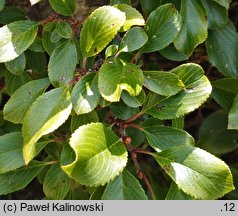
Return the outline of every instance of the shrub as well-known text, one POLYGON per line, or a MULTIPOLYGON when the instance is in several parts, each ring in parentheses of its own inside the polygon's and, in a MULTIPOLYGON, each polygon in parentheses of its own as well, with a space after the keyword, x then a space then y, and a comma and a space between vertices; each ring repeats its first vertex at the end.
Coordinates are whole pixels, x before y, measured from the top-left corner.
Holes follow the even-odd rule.
MULTIPOLYGON (((0 60, 1 64, 3 105, 0 144, 0 194, 6 194, 24 188, 35 178, 41 183, 46 199, 217 199, 222 197, 237 198, 237 191, 230 192, 234 189, 231 169, 236 179, 237 170, 234 164, 227 165, 221 158, 226 154, 236 149, 238 136, 238 81, 237 77, 238 62, 237 58, 238 38, 235 27, 228 15, 230 1, 187 0, 177 1, 152 1, 141 0, 134 5, 128 0, 111 0, 110 5, 101 6, 95 10, 85 19, 78 20, 75 16, 76 0, 49 0, 50 5, 55 12, 41 21, 31 21, 17 8, 4 5, 6 1, 0 0, 0 21, 3 25, 0 29, 0 60), (203 121, 195 140, 184 128, 187 124, 184 116, 211 103, 216 106, 212 113, 203 121), (153 55, 158 58, 158 53, 165 59, 173 63, 173 67, 165 69, 159 63, 151 64, 148 59, 153 55), (214 78, 208 74, 214 67, 218 69, 214 78), (204 53, 206 48, 207 55, 196 57, 200 51, 204 53), (224 109, 217 110, 218 104, 224 109)), ((40 1, 30 0, 32 5, 40 1)), ((194 122, 196 118, 192 117, 188 120, 194 122)))

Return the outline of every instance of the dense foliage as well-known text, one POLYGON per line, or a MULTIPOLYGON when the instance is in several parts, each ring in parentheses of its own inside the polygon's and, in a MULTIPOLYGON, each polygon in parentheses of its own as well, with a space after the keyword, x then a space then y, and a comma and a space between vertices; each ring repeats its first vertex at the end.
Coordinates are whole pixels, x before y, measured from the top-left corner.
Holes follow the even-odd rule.
MULTIPOLYGON (((150 0, 131 1, 127 0, 111 0, 109 5, 98 7, 88 17, 79 19, 76 12, 76 0, 49 0, 52 13, 47 18, 36 21, 25 16, 21 9, 14 7, 4 0, 0 0, 0 63, 2 106, 0 133, 0 195, 7 194, 24 188, 35 178, 41 183, 46 199, 194 199, 238 198, 238 192, 235 188, 238 175, 237 160, 224 161, 229 153, 237 152, 238 138, 238 57, 238 36, 235 26, 227 14, 232 0, 166 0, 162 1, 150 0), (198 135, 192 130, 186 130, 187 121, 194 122, 198 121, 191 114, 210 104, 217 106, 209 116, 202 120, 198 135), (175 62, 171 68, 162 68, 160 62, 151 63, 150 59, 159 55, 168 61, 175 62), (198 59, 195 55, 201 51, 208 54, 198 59), (209 74, 214 67, 217 73, 213 77, 209 74), (199 64, 201 59, 205 59, 206 64, 199 64), (185 119, 188 113, 191 118, 185 119)), ((41 4, 43 0, 29 0, 32 5, 41 4)))

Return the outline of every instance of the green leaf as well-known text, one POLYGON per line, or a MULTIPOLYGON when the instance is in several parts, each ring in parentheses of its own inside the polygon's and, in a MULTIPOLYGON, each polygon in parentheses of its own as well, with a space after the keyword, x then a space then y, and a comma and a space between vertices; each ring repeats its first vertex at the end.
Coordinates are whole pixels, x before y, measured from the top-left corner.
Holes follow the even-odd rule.
POLYGON ((182 26, 180 31, 177 37, 174 42, 175 46, 178 50, 186 55, 191 55, 195 47, 199 44, 205 41, 207 37, 207 33, 208 23, 206 16, 206 12, 200 0, 192 0, 194 1, 186 0, 182 0, 181 3, 181 11, 180 11, 182 18, 182 26))
POLYGON ((38 23, 33 21, 27 21, 29 20, 25 21, 18 21, 4 26, 0 28, 0 35, 3 35, 0 39, 0 63, 10 61, 14 59, 24 52, 33 42, 36 36, 38 28, 38 23))
POLYGON ((26 63, 27 61, 26 69, 29 74, 30 74, 33 79, 38 79, 46 77, 48 77, 47 74, 48 76, 47 70, 48 58, 46 58, 46 53, 42 52, 34 52, 30 50, 28 50, 25 52, 26 56, 26 63))
POLYGON ((25 69, 26 65, 26 61, 25 54, 23 53, 16 58, 15 59, 5 63, 6 68, 12 73, 16 75, 19 75, 23 73, 25 69))
POLYGON ((208 54, 208 58, 211 63, 222 73, 226 76, 238 76, 238 58, 236 57, 238 48, 238 35, 234 26, 230 20, 223 28, 219 30, 215 29, 211 29, 208 34, 208 38, 206 42, 206 46, 208 54))
POLYGON ((122 60, 116 59, 112 59, 114 60, 109 60, 104 62, 104 63, 100 69, 99 76, 99 86, 98 84, 100 95, 101 93, 102 97, 111 102, 115 102, 120 100, 120 98, 122 90, 126 90, 131 96, 135 96, 139 94, 141 92, 144 79, 143 74, 141 70, 137 65, 124 62, 122 60))
POLYGON ((147 42, 148 38, 146 34, 142 28, 138 27, 134 27, 132 28, 126 32, 126 33, 123 37, 120 46, 119 51, 122 52, 132 52, 139 49, 147 42))
POLYGON ((149 16, 150 13, 155 10, 155 7, 156 9, 159 5, 160 7, 161 1, 155 0, 149 0, 151 1, 145 0, 140 0, 140 2, 142 9, 146 16, 149 16))
POLYGON ((95 122, 99 122, 99 118, 96 111, 94 109, 92 112, 83 114, 82 115, 74 116, 71 117, 71 127, 70 125, 71 131, 72 133, 81 126, 85 125, 89 123, 95 122))
POLYGON ((128 106, 134 108, 138 108, 136 107, 142 106, 145 101, 146 97, 145 92, 142 90, 139 95, 135 96, 131 96, 128 92, 124 91, 122 92, 121 97, 124 103, 128 106))
POLYGON ((65 198, 70 189, 72 182, 71 180, 62 170, 59 163, 56 163, 48 170, 44 180, 43 186, 43 190, 45 194, 48 199, 61 200, 65 198))
POLYGON ((45 52, 45 50, 42 43, 42 39, 37 37, 36 37, 34 41, 29 48, 29 50, 36 52, 45 52))
POLYGON ((234 150, 238 147, 238 132, 234 130, 227 130, 228 121, 228 117, 227 113, 223 110, 218 110, 210 115, 203 121, 201 126, 199 129, 199 136, 198 143, 197 145, 201 148, 213 154, 224 154, 230 152, 234 150))
POLYGON ((125 168, 122 173, 111 182, 107 185, 102 197, 102 200, 146 200, 148 199, 141 185, 137 179, 128 171, 125 168))
POLYGON ((61 39, 56 43, 52 43, 51 40, 51 36, 53 31, 53 29, 51 33, 51 31, 44 31, 43 33, 42 44, 47 53, 51 56, 53 52, 57 48, 61 45, 65 43, 66 41, 66 40, 62 38, 63 39, 61 39))
POLYGON ((187 146, 194 146, 195 142, 192 136, 185 131, 177 128, 161 126, 155 125, 156 126, 152 126, 143 128, 143 131, 149 144, 158 152, 162 151, 174 146, 178 146, 182 145, 187 146))
POLYGON ((148 36, 148 40, 147 42, 140 52, 145 53, 157 51, 162 49, 169 45, 172 41, 173 42, 179 31, 181 27, 181 17, 179 13, 173 4, 166 4, 159 7, 151 13, 146 22, 145 28, 145 32, 146 32, 148 36))
POLYGON ((126 4, 131 5, 131 0, 110 0, 110 5, 121 4, 126 4))
POLYGON ((84 23, 82 30, 81 28, 80 39, 80 44, 82 53, 85 58, 97 55, 98 53, 102 51, 115 36, 118 30, 124 25, 126 18, 124 13, 117 9, 111 6, 104 6, 95 10, 87 19, 84 23))
POLYGON ((49 2, 51 6, 56 12, 65 16, 72 16, 75 11, 76 7, 76 0, 49 0, 49 2))
POLYGON ((165 199, 168 200, 194 200, 194 198, 185 193, 181 190, 178 187, 173 181, 170 186, 169 190, 165 199))
POLYGON ((215 81, 212 82, 212 86, 219 89, 223 90, 230 93, 237 94, 238 94, 238 78, 222 78, 224 79, 219 79, 215 81))
POLYGON ((118 118, 124 120, 126 120, 133 116, 139 112, 139 109, 130 107, 122 102, 117 102, 119 103, 112 103, 110 106, 110 110, 112 111, 113 115, 114 115, 118 118))
POLYGON ((51 34, 51 38, 50 38, 52 43, 56 43, 60 41, 62 37, 57 33, 56 28, 51 34))
POLYGON ((125 4, 118 4, 113 6, 118 9, 122 12, 124 12, 126 16, 126 20, 124 24, 120 30, 120 31, 124 31, 123 32, 128 30, 133 26, 143 26, 145 23, 143 16, 141 15, 139 11, 136 10, 136 9, 129 5, 125 4))
POLYGON ((238 93, 238 79, 236 78, 222 78, 224 79, 219 79, 211 83, 213 87, 212 96, 217 103, 226 109, 229 110, 231 109, 233 102, 235 98, 238 93))
POLYGON ((79 80, 73 89, 72 94, 72 100, 73 108, 78 115, 91 112, 91 111, 95 109, 98 104, 100 97, 100 95, 98 89, 98 77, 96 73, 89 73, 79 80))
POLYGON ((144 113, 146 112, 155 106, 159 104, 158 103, 162 100, 161 98, 165 99, 167 97, 161 96, 155 93, 150 91, 147 96, 145 101, 141 112, 144 113))
POLYGON ((228 10, 214 1, 208 0, 202 0, 202 2, 204 6, 207 13, 208 19, 208 27, 211 28, 218 28, 218 29, 223 27, 227 24, 228 18, 228 10))
POLYGON ((143 71, 145 79, 144 82, 144 86, 150 90, 160 95, 167 96, 175 95, 176 94, 181 90, 183 89, 184 85, 177 75, 169 72, 157 71, 143 71))
POLYGON ((179 129, 183 129, 184 127, 184 117, 180 117, 178 118, 172 119, 172 127, 178 128, 179 129))
POLYGON ((54 89, 50 91, 45 93, 39 97, 37 99, 30 108, 26 114, 23 123, 23 128, 22 128, 24 140, 23 153, 26 164, 35 157, 35 150, 36 148, 35 143, 44 135, 51 133, 64 123, 67 119, 70 114, 72 107, 70 95, 69 91, 67 87, 62 87, 60 88, 54 89))
POLYGON ((71 38, 73 33, 71 27, 67 22, 63 21, 59 21, 58 23, 57 21, 56 30, 59 36, 60 35, 62 37, 68 39, 66 38, 71 38))
POLYGON ((5 78, 6 90, 9 95, 11 95, 20 87, 28 82, 32 80, 32 79, 25 71, 23 74, 19 75, 13 75, 12 73, 8 72, 5 73, 5 78))
POLYGON ((228 129, 238 129, 238 96, 237 94, 236 98, 235 98, 232 106, 228 116, 228 129))
POLYGON ((49 85, 49 80, 48 78, 44 78, 42 79, 34 80, 29 82, 22 86, 17 90, 15 91, 9 100, 5 105, 3 111, 4 115, 4 119, 5 119, 12 122, 17 124, 22 123, 26 113, 32 104, 45 90, 49 85))
POLYGON ((20 8, 12 6, 5 6, 1 12, 0 15, 0 22, 1 24, 5 24, 5 25, 13 22, 22 20, 26 20, 27 18, 23 11, 20 8))
POLYGON ((35 162, 33 162, 27 166, 20 168, 16 170, 1 174, 0 175, 0 183, 1 181, 0 188, 0 195, 1 195, 13 192, 21 189, 25 187, 32 181, 34 177, 36 177, 41 170, 45 167, 46 167, 47 163, 35 162))
POLYGON ((13 170, 25 165, 22 154, 23 141, 22 134, 19 132, 11 132, 13 133, 9 133, 2 136, 0 136, 0 174, 13 170))
POLYGON ((153 154, 153 156, 160 165, 167 173, 173 180, 178 186, 181 190, 197 199, 205 199, 203 200, 217 199, 223 196, 227 193, 234 189, 232 180, 232 176, 228 166, 220 159, 201 149, 190 146, 176 146, 178 147, 173 147, 156 154, 153 154))
POLYGON ((228 9, 230 4, 232 1, 233 0, 212 0, 214 1, 221 5, 227 9, 228 9))
POLYGON ((0 10, 1 12, 4 7, 5 5, 5 0, 0 0, 0 10))
POLYGON ((31 6, 32 6, 37 3, 41 1, 42 0, 30 0, 31 6))
POLYGON ((123 170, 126 165, 127 161, 127 153, 126 149, 123 144, 112 130, 100 123, 92 123, 80 127, 74 132, 70 140, 70 145, 74 150, 76 154, 76 160, 72 163, 68 165, 62 166, 63 170, 71 177, 81 184, 90 186, 94 186, 103 185, 113 179, 123 170))
POLYGON ((73 79, 76 66, 77 62, 77 50, 75 44, 71 41, 66 41, 66 42, 62 44, 62 45, 55 49, 50 57, 49 66, 48 64, 49 77, 51 81, 51 82, 55 87, 62 86, 63 86, 67 84, 73 79))
POLYGON ((170 44, 170 45, 159 51, 161 55, 168 59, 169 59, 173 61, 182 61, 190 59, 188 58, 190 57, 180 52, 175 48, 174 44, 170 44))
POLYGON ((157 118, 162 119, 170 119, 177 118, 195 110, 203 103, 206 101, 210 94, 212 89, 211 85, 208 79, 204 74, 203 68, 195 64, 189 63, 181 65, 176 68, 174 68, 171 72, 176 74, 182 81, 185 85, 184 90, 175 95, 171 96, 167 98, 160 98, 157 100, 158 104, 157 107, 153 107, 153 108, 147 111, 147 113, 157 118))
POLYGON ((111 45, 109 46, 108 46, 105 52, 105 55, 106 59, 111 56, 116 54, 118 50, 118 45, 111 45))

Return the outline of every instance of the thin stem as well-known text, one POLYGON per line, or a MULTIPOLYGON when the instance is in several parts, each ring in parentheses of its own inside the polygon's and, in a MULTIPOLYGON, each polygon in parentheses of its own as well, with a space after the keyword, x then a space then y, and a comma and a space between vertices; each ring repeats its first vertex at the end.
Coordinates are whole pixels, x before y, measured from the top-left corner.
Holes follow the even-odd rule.
POLYGON ((145 177, 147 176, 143 174, 143 179, 145 182, 148 188, 150 193, 153 200, 156 200, 156 197, 153 190, 151 185, 147 177, 145 177))
POLYGON ((120 51, 116 53, 114 57, 115 58, 116 58, 122 53, 120 51))
POLYGON ((144 113, 140 112, 136 114, 130 118, 125 121, 125 123, 129 123, 135 120, 140 117, 140 116, 144 113))
POLYGON ((138 125, 131 123, 130 122, 129 126, 135 128, 140 129, 138 130, 143 131, 143 128, 138 125))
POLYGON ((136 64, 138 60, 138 58, 139 58, 141 53, 139 52, 137 52, 132 59, 131 62, 132 63, 136 64))
POLYGON ((82 70, 85 71, 87 70, 87 57, 86 57, 84 58, 83 59, 82 66, 82 70))
POLYGON ((147 177, 142 170, 140 166, 139 162, 137 158, 137 153, 134 148, 133 148, 131 144, 128 144, 126 145, 131 154, 131 157, 133 161, 137 174, 138 178, 144 180, 146 184, 151 195, 151 198, 154 200, 156 200, 156 198, 151 185, 147 177))
POLYGON ((134 151, 132 152, 143 154, 151 155, 153 153, 151 152, 150 151, 138 148, 136 148, 132 150, 134 151))

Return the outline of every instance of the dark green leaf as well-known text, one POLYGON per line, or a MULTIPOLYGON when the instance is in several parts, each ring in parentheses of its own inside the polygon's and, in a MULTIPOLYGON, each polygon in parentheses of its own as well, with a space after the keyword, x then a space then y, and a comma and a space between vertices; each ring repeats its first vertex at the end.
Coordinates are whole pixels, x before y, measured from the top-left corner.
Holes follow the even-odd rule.
POLYGON ((232 1, 233 0, 212 0, 214 1, 221 5, 227 9, 228 9, 230 4, 232 1))
POLYGON ((30 76, 25 72, 23 74, 19 75, 13 75, 12 73, 8 72, 5 75, 5 79, 6 89, 8 94, 11 95, 20 87, 28 82, 32 80, 30 76))
POLYGON ((6 68, 12 73, 16 75, 19 75, 23 73, 25 69, 26 65, 26 61, 25 54, 23 53, 21 54, 16 58, 15 59, 5 63, 6 68))
POLYGON ((96 73, 89 73, 82 78, 77 83, 73 89, 72 94, 72 102, 73 108, 78 115, 91 112, 91 111, 95 109, 98 104, 100 96, 98 89, 98 77, 96 73))
POLYGON ((181 3, 181 9, 180 11, 182 18, 183 23, 180 31, 177 37, 174 42, 175 46, 178 50, 186 55, 190 56, 197 45, 205 41, 207 37, 207 33, 208 23, 206 15, 206 12, 200 0, 182 0, 181 3))
POLYGON ((56 12, 61 14, 65 16, 72 16, 76 8, 76 0, 49 0, 49 2, 51 6, 56 12))
POLYGON ((17 124, 19 123, 23 123, 23 120, 29 108, 32 104, 45 90, 49 85, 49 81, 48 77, 43 79, 35 80, 29 82, 22 86, 17 90, 14 93, 6 104, 5 104, 3 112, 4 114, 4 119, 13 122, 17 124))
POLYGON ((139 182, 130 172, 125 169, 124 169, 122 173, 111 182, 107 185, 102 197, 102 200, 147 200, 147 198, 143 189, 139 182))
POLYGON ((1 12, 4 7, 5 5, 5 0, 0 0, 0 10, 1 12))
POLYGON ((70 189, 72 183, 71 180, 62 170, 59 163, 56 163, 48 170, 44 180, 43 186, 43 190, 45 194, 48 199, 61 200, 65 198, 70 189))
POLYGON ((155 0, 149 0, 151 1, 145 0, 140 0, 140 3, 144 12, 146 16, 149 16, 150 13, 156 9, 154 8, 157 8, 161 3, 161 1, 155 0))
POLYGON ((60 35, 62 37, 68 39, 66 38, 71 38, 72 36, 72 32, 73 34, 71 27, 67 22, 63 21, 60 21, 57 23, 56 30, 59 36, 60 35))
POLYGON ((126 4, 131 5, 131 0, 110 0, 110 5, 121 4, 126 4))
POLYGON ((48 64, 49 77, 51 81, 52 84, 57 87, 58 86, 63 86, 69 83, 73 78, 77 62, 77 52, 75 44, 71 41, 67 41, 54 50, 50 58, 49 65, 48 64))
POLYGON ((170 44, 170 45, 159 51, 161 55, 168 59, 169 59, 173 61, 182 61, 190 59, 188 58, 190 57, 180 52, 175 48, 174 44, 170 44))
POLYGON ((208 54, 209 61, 222 73, 226 76, 238 76, 238 60, 237 56, 238 44, 238 35, 234 26, 230 20, 223 28, 219 30, 215 29, 211 29, 208 34, 208 38, 206 42, 206 46, 208 54))
POLYGON ((34 41, 29 48, 29 50, 36 52, 45 52, 45 50, 42 44, 42 39, 37 37, 36 37, 34 41))
POLYGON ((33 162, 27 166, 20 168, 16 170, 12 171, 2 174, 0 174, 0 183, 1 181, 0 188, 0 195, 1 195, 13 192, 21 189, 27 186, 33 179, 47 164, 48 163, 33 162))
POLYGON ((99 76, 99 90, 101 95, 107 100, 113 102, 119 101, 120 99, 121 94, 122 90, 126 90, 131 96, 135 96, 139 94, 141 92, 144 79, 143 74, 141 70, 137 65, 124 62, 124 61, 117 59, 112 59, 114 60, 109 60, 105 62, 104 63, 100 69, 99 76))
POLYGON ((1 12, 0 15, 0 23, 5 25, 6 24, 7 24, 11 23, 15 21, 26 20, 27 18, 23 11, 20 8, 11 6, 5 6, 1 12))
POLYGON ((131 52, 139 49, 140 48, 147 42, 148 38, 146 34, 142 28, 138 27, 134 27, 127 31, 127 32, 123 37, 120 46, 119 51, 122 52, 131 52))
POLYGON ((60 41, 62 37, 57 33, 56 28, 51 34, 51 38, 50 39, 53 44, 59 42, 60 41))
POLYGON ((209 152, 213 154, 222 154, 230 152, 236 149, 238 145, 238 132, 234 130, 227 130, 228 120, 228 116, 226 112, 220 110, 220 111, 215 112, 208 116, 203 122, 199 130, 199 135, 198 146, 209 152))
POLYGON ((166 197, 166 200, 194 200, 194 198, 185 193, 180 189, 178 187, 173 181, 170 186, 169 190, 166 197))
POLYGON ((117 102, 119 103, 113 103, 110 105, 110 109, 115 116, 120 119, 125 120, 126 120, 133 116, 139 112, 139 109, 130 107, 122 102, 117 102))
POLYGON ((135 108, 140 107, 138 106, 142 106, 145 101, 146 97, 145 92, 142 90, 139 95, 135 96, 131 96, 128 92, 124 91, 122 92, 121 97, 124 103, 130 107, 135 108))
POLYGON ((173 73, 160 71, 143 71, 145 79, 144 83, 145 87, 154 92, 160 95, 167 96, 175 95, 176 94, 181 90, 183 89, 184 85, 177 75, 173 73))
POLYGON ((61 88, 54 89, 46 93, 37 98, 37 99, 30 108, 26 114, 23 123, 23 129, 22 127, 24 141, 23 152, 25 162, 27 163, 34 158, 35 154, 36 144, 37 140, 41 138, 41 136, 48 134, 52 132, 65 122, 70 114, 72 107, 70 95, 68 87, 63 87, 61 88))
POLYGON ((5 62, 10 61, 14 59, 24 52, 33 42, 36 36, 38 28, 38 24, 37 22, 26 20, 28 21, 17 21, 13 23, 4 26, 0 28, 0 35, 4 35, 4 36, 0 38, 0 62, 5 62))
POLYGON ((103 185, 113 179, 123 170, 126 165, 127 161, 127 153, 126 149, 123 144, 112 130, 106 127, 100 123, 92 123, 80 127, 74 132, 70 140, 70 145, 74 150, 76 154, 76 160, 72 163, 68 165, 62 166, 63 170, 71 177, 81 184, 90 186, 94 186, 103 185))
POLYGON ((104 6, 95 10, 87 19, 84 23, 80 36, 80 44, 82 52, 84 57, 89 57, 97 55, 98 53, 102 51, 115 36, 118 30, 124 25, 126 18, 124 13, 114 7, 110 6, 104 6))
POLYGON ((202 2, 206 10, 208 18, 208 27, 211 28, 220 28, 224 27, 227 23, 228 19, 228 10, 214 1, 208 0, 202 0, 202 2))
POLYGON ((23 158, 22 151, 23 144, 23 140, 21 132, 11 132, 13 133, 9 133, 2 136, 0 136, 0 174, 16 169, 24 165, 25 165, 23 158))
POLYGON ((72 116, 71 119, 71 131, 72 133, 81 126, 85 125, 89 123, 95 122, 99 122, 99 119, 96 111, 94 109, 92 112, 76 116, 72 116))
POLYGON ((171 127, 159 126, 152 126, 148 127, 143 127, 143 131, 147 139, 149 144, 158 152, 165 150, 174 146, 178 146, 183 145, 188 146, 192 146, 196 143, 195 142, 192 136, 185 131, 183 130, 171 127))
POLYGON ((140 52, 146 53, 160 50, 164 48, 174 41, 181 27, 181 17, 179 13, 173 4, 166 4, 159 7, 151 13, 146 22, 145 28, 145 32, 146 32, 148 36, 148 40, 147 42, 140 52))
POLYGON ((176 146, 178 147, 173 147, 156 154, 153 154, 153 156, 160 165, 167 173, 173 180, 178 186, 181 190, 197 199, 217 199, 223 196, 234 189, 232 177, 229 167, 220 159, 201 149, 190 146, 176 146))

